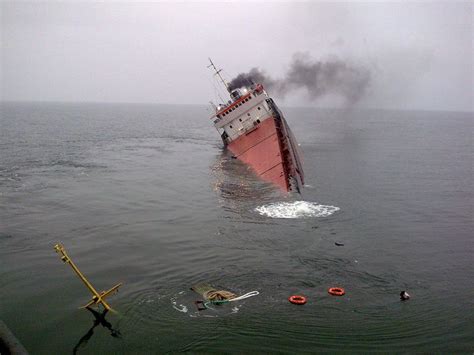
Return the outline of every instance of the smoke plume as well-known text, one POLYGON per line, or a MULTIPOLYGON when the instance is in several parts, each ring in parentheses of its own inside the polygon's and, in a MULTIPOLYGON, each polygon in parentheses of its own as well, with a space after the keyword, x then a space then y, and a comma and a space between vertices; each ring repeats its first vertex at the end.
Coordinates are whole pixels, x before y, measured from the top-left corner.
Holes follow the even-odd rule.
POLYGON ((326 95, 336 95, 341 97, 345 100, 347 104, 354 104, 363 96, 369 85, 370 81, 370 71, 362 67, 351 65, 341 60, 337 59, 325 61, 317 61, 313 60, 306 54, 295 54, 287 72, 283 78, 279 79, 274 79, 269 76, 263 71, 257 68, 253 68, 247 73, 241 73, 230 82, 229 87, 231 90, 256 83, 262 83, 267 90, 279 96, 283 97, 290 92, 298 89, 305 88, 311 100, 316 100, 326 95))

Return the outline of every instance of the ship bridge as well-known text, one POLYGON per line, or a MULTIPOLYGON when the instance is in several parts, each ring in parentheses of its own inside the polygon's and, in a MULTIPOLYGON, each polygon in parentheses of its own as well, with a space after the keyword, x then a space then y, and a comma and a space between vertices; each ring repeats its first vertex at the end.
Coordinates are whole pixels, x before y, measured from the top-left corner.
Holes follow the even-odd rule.
POLYGON ((221 135, 225 143, 229 143, 240 135, 251 130, 267 118, 271 116, 271 109, 265 100, 269 98, 261 83, 250 87, 237 89, 232 91, 234 101, 230 101, 228 105, 220 105, 216 107, 216 113, 211 118, 213 121, 214 125, 221 135))

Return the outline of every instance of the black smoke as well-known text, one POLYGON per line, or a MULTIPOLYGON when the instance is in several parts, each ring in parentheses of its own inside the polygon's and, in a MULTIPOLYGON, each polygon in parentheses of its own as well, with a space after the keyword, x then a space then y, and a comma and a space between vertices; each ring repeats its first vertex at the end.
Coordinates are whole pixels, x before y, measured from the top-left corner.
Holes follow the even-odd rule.
POLYGON ((247 73, 241 73, 236 76, 229 84, 229 89, 234 91, 234 89, 259 83, 264 83, 268 87, 273 80, 272 80, 261 71, 257 68, 253 68, 247 73))
POLYGON ((325 61, 313 60, 308 54, 295 54, 291 63, 284 77, 280 79, 274 79, 269 76, 263 71, 257 68, 253 68, 247 73, 241 73, 228 84, 231 90, 256 83, 262 83, 268 91, 282 97, 291 91, 303 88, 306 90, 311 100, 315 100, 326 95, 336 95, 345 99, 346 103, 352 104, 356 102, 365 94, 370 82, 370 71, 362 67, 350 64, 339 59, 334 59, 325 61))

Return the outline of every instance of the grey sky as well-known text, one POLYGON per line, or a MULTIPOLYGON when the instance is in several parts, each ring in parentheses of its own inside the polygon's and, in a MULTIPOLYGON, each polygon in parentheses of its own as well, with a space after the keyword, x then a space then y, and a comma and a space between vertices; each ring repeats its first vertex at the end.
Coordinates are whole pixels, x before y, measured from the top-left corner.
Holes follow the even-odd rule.
MULTIPOLYGON (((1 38, 2 100, 86 101, 184 103, 205 104, 215 97, 211 71, 206 68, 208 56, 225 71, 227 79, 257 66, 273 77, 282 76, 295 53, 306 53, 315 59, 337 58, 369 69, 372 74, 369 90, 358 104, 365 107, 412 109, 473 110, 473 6, 471 2, 440 2, 338 3, 309 2, 299 3, 240 2, 236 3, 167 3, 1 2, 1 38)), ((300 89, 280 101, 287 105, 329 105, 335 102, 330 96, 314 102, 300 89)))

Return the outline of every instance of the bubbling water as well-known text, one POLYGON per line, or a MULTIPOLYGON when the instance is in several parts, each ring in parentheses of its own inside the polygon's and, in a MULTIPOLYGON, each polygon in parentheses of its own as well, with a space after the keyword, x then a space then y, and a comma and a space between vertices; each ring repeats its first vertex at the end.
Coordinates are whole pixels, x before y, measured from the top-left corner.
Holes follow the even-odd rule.
POLYGON ((339 207, 327 205, 322 205, 316 202, 298 201, 293 202, 280 202, 259 206, 255 210, 261 215, 273 218, 304 218, 327 217, 340 210, 339 207))

